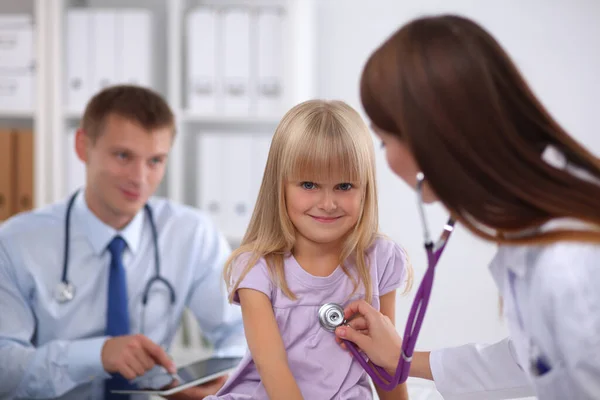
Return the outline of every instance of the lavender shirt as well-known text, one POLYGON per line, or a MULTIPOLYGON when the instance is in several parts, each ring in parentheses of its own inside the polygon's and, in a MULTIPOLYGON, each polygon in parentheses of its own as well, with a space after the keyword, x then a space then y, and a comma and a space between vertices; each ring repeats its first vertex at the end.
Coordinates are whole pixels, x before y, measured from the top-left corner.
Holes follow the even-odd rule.
MULTIPOLYGON (((289 367, 305 399, 371 399, 372 395, 368 376, 356 361, 336 343, 334 334, 322 328, 318 320, 318 310, 323 303, 334 302, 345 306, 350 302, 365 296, 362 284, 352 296, 353 284, 340 267, 327 277, 312 276, 300 266, 291 254, 284 262, 286 280, 291 291, 297 296, 298 300, 290 300, 271 280, 264 259, 260 259, 241 282, 238 288, 250 288, 265 293, 270 299, 287 354, 289 367)), ((406 275, 406 255, 400 246, 385 238, 378 238, 367 253, 373 288, 372 305, 378 310, 380 305, 379 297, 399 287, 403 282, 406 275)), ((226 400, 243 399, 268 399, 267 393, 249 351, 217 395, 205 398, 226 400)), ((234 268, 234 279, 244 270, 246 257, 242 256, 234 268)), ((355 272, 353 265, 348 265, 350 271, 355 272)), ((239 298, 235 297, 235 302, 239 305, 239 298)))

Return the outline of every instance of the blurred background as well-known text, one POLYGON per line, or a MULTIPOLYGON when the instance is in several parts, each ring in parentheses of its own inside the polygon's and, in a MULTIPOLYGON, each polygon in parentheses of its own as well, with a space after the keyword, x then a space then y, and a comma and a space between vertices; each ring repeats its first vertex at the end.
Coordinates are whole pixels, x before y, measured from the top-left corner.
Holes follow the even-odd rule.
MULTIPOLYGON (((600 2, 596 0, 369 0, 0 0, 0 222, 16 213, 63 199, 84 183, 84 167, 74 154, 72 137, 88 99, 105 86, 123 82, 153 87, 166 98, 176 114, 178 132, 165 179, 157 194, 200 208, 211 214, 234 247, 240 241, 252 211, 272 134, 283 113, 296 103, 311 98, 342 99, 364 114, 359 101, 358 85, 361 69, 369 54, 399 26, 418 15, 456 13, 473 18, 494 34, 517 64, 545 106, 574 137, 599 155, 600 151, 598 128, 600 81, 600 2)), ((471 236, 459 226, 439 265, 430 306, 418 345, 422 349, 499 340, 508 333, 499 315, 498 294, 486 268, 496 248, 471 236)), ((382 150, 377 149, 381 230, 408 249, 418 283, 426 267, 415 194, 388 170, 382 150)), ((190 316, 184 319, 174 347, 189 355, 204 349, 201 333, 190 316)), ((430 383, 410 380, 412 398, 433 399, 438 396, 430 383)), ((415 290, 398 298, 397 326, 401 334, 415 290)), ((426 209, 433 234, 442 228, 447 214, 437 205, 426 209)))

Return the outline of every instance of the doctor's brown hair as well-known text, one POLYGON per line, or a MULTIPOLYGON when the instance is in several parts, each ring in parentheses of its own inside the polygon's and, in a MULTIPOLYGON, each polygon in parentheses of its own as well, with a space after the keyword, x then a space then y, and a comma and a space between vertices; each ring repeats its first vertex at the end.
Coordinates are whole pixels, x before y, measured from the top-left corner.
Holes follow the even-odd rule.
POLYGON ((116 85, 105 88, 93 96, 86 107, 82 120, 81 127, 94 144, 101 133, 108 116, 115 115, 137 124, 148 131, 169 127, 175 132, 174 116, 167 102, 156 92, 148 88, 132 85, 116 85))
POLYGON ((510 58, 495 39, 478 24, 464 17, 449 15, 416 18, 395 32, 368 59, 361 78, 361 98, 364 109, 375 126, 395 136, 406 144, 436 195, 457 219, 478 236, 497 242, 524 243, 545 243, 563 239, 600 242, 600 231, 593 229, 542 232, 535 230, 549 220, 562 217, 577 218, 600 228, 600 186, 590 181, 600 178, 600 161, 567 134, 535 96, 510 58), (563 153, 569 164, 586 171, 591 179, 581 179, 564 170, 554 167, 542 159, 543 150, 549 145, 563 153))

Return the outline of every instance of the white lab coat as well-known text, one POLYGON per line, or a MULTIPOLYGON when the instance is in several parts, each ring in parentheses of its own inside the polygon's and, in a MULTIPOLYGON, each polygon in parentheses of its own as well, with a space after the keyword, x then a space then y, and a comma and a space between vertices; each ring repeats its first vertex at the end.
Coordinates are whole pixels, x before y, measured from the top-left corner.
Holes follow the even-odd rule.
MULTIPOLYGON (((542 400, 577 400, 600 399, 600 244, 562 242, 543 246, 501 246, 491 263, 490 270, 503 299, 504 314, 511 337, 492 345, 468 345, 431 352, 430 362, 436 388, 446 400, 489 400, 536 396, 542 400), (531 361, 544 356, 551 369, 543 375, 532 374, 531 361)), ((567 164, 564 156, 550 147, 544 154, 544 160, 558 168, 563 168, 584 179, 590 178, 587 173, 567 164)), ((547 230, 562 228, 582 228, 582 222, 564 219, 551 221, 540 229, 547 230)))
POLYGON ((455 348, 433 351, 430 357, 431 367, 437 390, 448 400, 506 399, 534 395, 543 400, 575 400, 600 399, 600 245, 564 242, 547 246, 502 246, 490 265, 490 269, 504 300, 504 313, 511 337, 493 345, 467 345, 455 348), (541 354, 545 357, 551 369, 543 375, 537 376, 531 373, 531 359, 537 359, 541 354))

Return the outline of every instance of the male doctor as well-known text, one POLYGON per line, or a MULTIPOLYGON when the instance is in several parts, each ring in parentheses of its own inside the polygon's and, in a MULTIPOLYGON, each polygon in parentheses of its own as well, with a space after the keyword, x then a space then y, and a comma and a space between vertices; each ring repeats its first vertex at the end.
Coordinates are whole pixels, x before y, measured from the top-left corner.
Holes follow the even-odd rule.
MULTIPOLYGON (((110 390, 126 388, 129 381, 159 366, 174 372, 174 366, 163 348, 171 343, 184 308, 189 307, 197 318, 204 334, 220 355, 242 355, 246 349, 241 316, 237 308, 229 305, 222 284, 222 266, 231 249, 213 223, 200 211, 163 199, 151 198, 163 177, 168 156, 175 135, 174 118, 170 108, 160 96, 149 89, 132 86, 116 86, 105 89, 92 98, 86 108, 75 142, 76 155, 86 164, 86 186, 65 201, 15 216, 0 227, 0 398, 127 399, 128 396, 110 394, 110 390), (142 299, 146 294, 148 303, 143 307, 142 299), (158 266, 155 260, 155 249, 159 254, 158 266), (158 275, 160 279, 148 284, 158 275)), ((180 395, 186 398, 200 398, 216 392, 224 381, 190 389, 180 395)))

